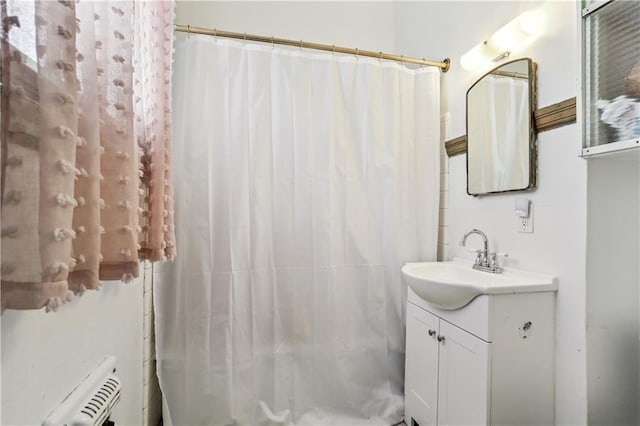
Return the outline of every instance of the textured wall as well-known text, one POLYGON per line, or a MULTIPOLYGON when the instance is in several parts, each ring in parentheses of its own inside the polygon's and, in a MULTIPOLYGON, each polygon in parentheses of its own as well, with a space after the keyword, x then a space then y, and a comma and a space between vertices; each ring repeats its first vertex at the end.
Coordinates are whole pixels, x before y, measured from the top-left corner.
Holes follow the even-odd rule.
POLYGON ((106 355, 115 355, 117 359, 117 373, 122 381, 122 398, 115 410, 114 419, 121 424, 138 425, 142 423, 142 401, 143 379, 141 369, 143 332, 142 321, 143 279, 139 278, 128 284, 117 282, 105 282, 100 291, 87 291, 84 295, 61 307, 54 314, 42 311, 5 311, 0 318, 2 334, 2 409, 0 423, 4 425, 28 425, 41 424, 46 417, 83 379, 106 355))

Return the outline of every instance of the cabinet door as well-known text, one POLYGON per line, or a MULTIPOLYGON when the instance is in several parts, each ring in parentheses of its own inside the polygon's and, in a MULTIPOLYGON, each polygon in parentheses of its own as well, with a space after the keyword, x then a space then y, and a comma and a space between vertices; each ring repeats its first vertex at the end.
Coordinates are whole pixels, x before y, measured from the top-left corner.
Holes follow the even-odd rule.
POLYGON ((444 321, 440 321, 440 335, 445 339, 440 343, 439 362, 439 380, 438 425, 485 425, 489 423, 489 343, 485 342, 469 333, 444 321))
POLYGON ((437 397, 438 375, 438 343, 436 339, 439 329, 439 319, 435 316, 408 302, 407 309, 406 352, 405 379, 405 421, 408 426, 428 426, 437 424, 437 397))

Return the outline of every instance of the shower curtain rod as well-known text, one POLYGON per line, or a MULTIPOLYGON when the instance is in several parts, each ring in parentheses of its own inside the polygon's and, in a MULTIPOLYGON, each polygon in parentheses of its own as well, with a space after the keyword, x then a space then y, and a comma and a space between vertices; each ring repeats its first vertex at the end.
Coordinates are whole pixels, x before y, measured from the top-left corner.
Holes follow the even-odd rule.
POLYGON ((285 39, 281 38, 263 36, 212 29, 176 24, 174 30, 180 32, 209 35, 217 37, 233 38, 248 41, 252 41, 283 45, 318 50, 363 56, 414 64, 439 67, 443 73, 448 71, 450 67, 450 59, 447 58, 442 61, 434 61, 400 55, 349 48, 317 43, 307 42, 300 40, 285 39))

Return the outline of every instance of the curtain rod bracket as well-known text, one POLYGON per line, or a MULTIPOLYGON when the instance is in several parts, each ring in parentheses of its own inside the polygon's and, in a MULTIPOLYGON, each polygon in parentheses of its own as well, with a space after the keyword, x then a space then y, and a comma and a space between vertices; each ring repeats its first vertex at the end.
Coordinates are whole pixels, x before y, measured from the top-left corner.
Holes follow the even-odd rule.
POLYGON ((445 66, 441 67, 441 72, 444 73, 448 72, 450 68, 451 64, 451 62, 450 58, 446 58, 442 61, 444 65, 445 66))

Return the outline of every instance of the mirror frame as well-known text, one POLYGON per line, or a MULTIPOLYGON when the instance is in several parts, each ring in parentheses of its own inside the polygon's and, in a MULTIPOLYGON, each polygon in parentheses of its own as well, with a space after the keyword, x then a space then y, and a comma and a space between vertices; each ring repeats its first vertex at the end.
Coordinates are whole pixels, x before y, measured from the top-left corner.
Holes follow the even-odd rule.
POLYGON ((537 133, 535 127, 535 123, 534 114, 537 102, 537 65, 530 57, 523 57, 503 63, 491 69, 475 81, 471 87, 467 90, 465 100, 465 128, 467 141, 466 164, 466 191, 468 195, 475 197, 494 194, 498 194, 521 191, 529 191, 536 188, 537 168, 537 133), (469 111, 468 106, 468 102, 469 92, 484 78, 505 66, 522 60, 526 60, 528 65, 529 79, 529 183, 526 187, 499 191, 495 191, 473 194, 469 192, 469 135, 468 128, 469 124, 468 115, 469 111))

